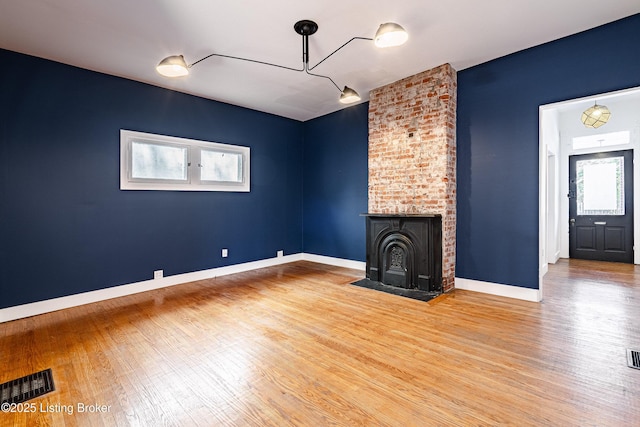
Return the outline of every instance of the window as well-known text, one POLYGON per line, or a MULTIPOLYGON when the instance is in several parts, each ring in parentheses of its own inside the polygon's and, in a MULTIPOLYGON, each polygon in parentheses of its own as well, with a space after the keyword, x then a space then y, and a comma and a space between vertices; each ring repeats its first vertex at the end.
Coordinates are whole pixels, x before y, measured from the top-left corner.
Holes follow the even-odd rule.
POLYGON ((121 161, 120 188, 124 190, 163 190, 186 191, 231 191, 246 192, 250 191, 250 149, 246 147, 129 131, 121 129, 121 146, 120 157, 121 161))
POLYGON ((582 160, 576 161, 577 209, 577 215, 625 215, 624 172, 624 156, 600 159, 582 160))
POLYGON ((131 143, 131 169, 130 180, 158 180, 180 182, 187 182, 188 152, 188 147, 184 147, 166 144, 138 141, 133 140, 131 143))
POLYGON ((574 150, 595 148, 629 144, 630 142, 630 131, 619 131, 621 132, 616 132, 578 137, 574 137, 572 140, 572 146, 574 150))
POLYGON ((205 181, 238 183, 242 181, 242 155, 231 151, 226 151, 200 150, 201 158, 200 162, 201 168, 201 180, 205 181))

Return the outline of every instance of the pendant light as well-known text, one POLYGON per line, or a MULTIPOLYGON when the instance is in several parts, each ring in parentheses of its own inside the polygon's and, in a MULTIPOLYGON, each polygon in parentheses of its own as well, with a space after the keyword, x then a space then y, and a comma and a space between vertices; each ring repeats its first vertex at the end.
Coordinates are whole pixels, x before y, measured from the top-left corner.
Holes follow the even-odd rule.
POLYGON ((587 127, 594 128, 598 128, 603 125, 607 123, 611 115, 611 113, 607 107, 603 105, 598 105, 597 102, 594 105, 583 112, 581 118, 582 123, 587 127))
POLYGON ((186 63, 182 55, 173 55, 175 56, 170 56, 164 59, 157 65, 156 70, 162 75, 168 77, 178 77, 185 76, 189 74, 189 68, 186 63))
POLYGON ((374 40, 375 45, 380 48, 395 47, 404 44, 408 39, 408 34, 403 27, 395 23, 385 23, 380 26, 375 35, 374 40))
POLYGON ((347 104, 349 104, 360 101, 360 97, 356 91, 346 86, 345 86, 341 93, 339 100, 340 103, 347 104))

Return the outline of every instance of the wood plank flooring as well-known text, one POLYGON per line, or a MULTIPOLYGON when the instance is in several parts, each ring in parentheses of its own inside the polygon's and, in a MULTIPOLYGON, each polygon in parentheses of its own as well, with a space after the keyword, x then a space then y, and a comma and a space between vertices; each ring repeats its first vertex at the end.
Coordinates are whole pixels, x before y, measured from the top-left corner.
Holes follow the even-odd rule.
POLYGON ((51 367, 57 391, 30 401, 34 413, 0 413, 0 426, 379 426, 605 426, 640 425, 640 371, 626 367, 626 348, 640 349, 640 269, 632 265, 562 260, 545 275, 544 302, 534 303, 459 290, 426 303, 347 284, 364 275, 359 271, 301 262, 192 283, 0 324, 0 383, 51 367))

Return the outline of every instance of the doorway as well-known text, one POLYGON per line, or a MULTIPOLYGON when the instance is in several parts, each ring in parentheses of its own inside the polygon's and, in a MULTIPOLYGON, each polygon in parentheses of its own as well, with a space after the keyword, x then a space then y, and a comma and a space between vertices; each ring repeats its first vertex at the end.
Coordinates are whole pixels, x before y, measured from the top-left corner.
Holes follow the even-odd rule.
POLYGON ((569 258, 629 263, 633 263, 633 149, 624 151, 604 152, 569 156, 569 258))
POLYGON ((544 105, 539 107, 539 229, 539 290, 542 295, 543 277, 548 269, 548 264, 552 264, 561 258, 569 258, 569 226, 569 156, 575 155, 592 154, 598 152, 631 150, 633 159, 631 165, 634 184, 631 192, 633 196, 632 207, 632 229, 624 233, 632 236, 631 244, 632 258, 630 262, 640 265, 640 250, 634 251, 633 242, 640 242, 640 180, 640 123, 637 115, 640 110, 640 87, 601 94, 544 105), (596 103, 608 106, 612 114, 610 120, 603 128, 595 129, 585 127, 580 120, 582 112, 596 103), (602 141, 601 133, 627 132, 628 136, 627 143, 602 141), (583 144, 585 137, 594 138, 600 143, 599 147, 583 144))

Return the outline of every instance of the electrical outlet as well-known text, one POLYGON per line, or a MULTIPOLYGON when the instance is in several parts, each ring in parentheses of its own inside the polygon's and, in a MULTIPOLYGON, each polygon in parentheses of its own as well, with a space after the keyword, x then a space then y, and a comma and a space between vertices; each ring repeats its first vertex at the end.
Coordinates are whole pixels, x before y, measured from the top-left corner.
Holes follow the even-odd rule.
POLYGON ((284 255, 284 251, 282 250, 278 250, 277 253, 277 257, 283 257, 284 255))
POLYGON ((223 258, 229 257, 228 256, 228 249, 224 248, 223 250, 222 248, 222 254, 221 254, 223 258))
POLYGON ((154 279, 160 279, 164 277, 163 274, 163 270, 157 270, 155 271, 154 272, 154 279))

